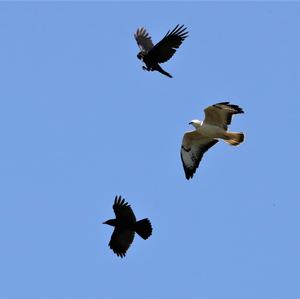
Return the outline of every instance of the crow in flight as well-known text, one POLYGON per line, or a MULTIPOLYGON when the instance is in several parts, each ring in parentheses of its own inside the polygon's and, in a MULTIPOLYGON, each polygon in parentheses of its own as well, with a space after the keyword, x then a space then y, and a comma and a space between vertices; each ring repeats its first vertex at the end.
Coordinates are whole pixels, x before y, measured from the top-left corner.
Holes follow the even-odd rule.
POLYGON ((178 25, 170 32, 169 30, 161 41, 154 46, 150 36, 147 32, 143 27, 138 29, 134 35, 134 36, 141 51, 138 53, 137 57, 145 63, 146 67, 144 65, 142 69, 149 71, 158 71, 163 74, 171 78, 173 77, 161 68, 159 64, 167 61, 171 58, 187 36, 188 33, 184 27, 184 25, 178 25))
POLYGON ((122 258, 125 257, 126 252, 132 243, 134 238, 135 232, 144 239, 147 239, 152 233, 152 227, 150 222, 147 218, 137 221, 135 216, 129 204, 120 196, 116 196, 114 201, 113 208, 116 218, 108 220, 102 224, 107 224, 115 227, 109 243, 109 246, 113 251, 115 253, 122 258))

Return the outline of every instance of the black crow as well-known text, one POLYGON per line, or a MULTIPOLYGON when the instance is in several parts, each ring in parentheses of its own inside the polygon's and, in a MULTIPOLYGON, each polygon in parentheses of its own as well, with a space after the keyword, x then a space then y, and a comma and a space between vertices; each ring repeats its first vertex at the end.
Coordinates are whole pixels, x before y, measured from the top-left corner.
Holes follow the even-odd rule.
POLYGON ((134 238, 135 232, 144 239, 147 239, 152 233, 152 227, 150 221, 146 218, 136 222, 136 218, 129 204, 120 196, 116 196, 114 201, 113 208, 116 218, 108 220, 102 224, 107 224, 115 227, 109 243, 109 246, 113 251, 115 253, 122 258, 125 257, 126 252, 132 243, 134 238))
POLYGON ((167 61, 171 58, 187 36, 188 33, 184 27, 184 25, 178 25, 170 32, 169 30, 161 41, 154 46, 150 36, 147 32, 143 27, 138 29, 134 35, 138 45, 141 50, 142 51, 138 53, 137 57, 145 63, 146 67, 144 65, 142 69, 149 71, 158 71, 163 74, 171 78, 173 77, 161 68, 159 64, 167 61))

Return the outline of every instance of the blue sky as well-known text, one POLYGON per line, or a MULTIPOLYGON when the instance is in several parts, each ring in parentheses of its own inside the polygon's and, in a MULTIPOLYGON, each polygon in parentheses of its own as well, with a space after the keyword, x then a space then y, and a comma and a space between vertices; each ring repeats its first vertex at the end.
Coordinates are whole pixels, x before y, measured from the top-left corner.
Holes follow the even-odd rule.
POLYGON ((32 299, 129 298, 158 299, 162 298, 217 299, 300 299, 299 278, 300 271, 299 202, 299 147, 300 72, 299 53, 300 3, 216 2, 192 3, 117 3, 69 3, 65 2, 43 3, 0 3, 0 99, 0 180, 0 233, 1 237, 0 256, 0 297, 4 299, 28 298, 32 299), (185 180, 179 153, 183 133, 191 129, 187 123, 192 119, 202 119, 204 107, 226 99, 244 108, 245 114, 234 118, 231 130, 245 132, 246 140, 238 149, 220 142, 206 154, 193 180, 185 180), (173 58, 162 66, 175 77, 170 79, 156 72, 150 73, 143 71, 141 62, 136 58, 138 48, 132 35, 138 26, 145 26, 155 42, 177 24, 185 24, 191 33, 173 58), (124 196, 132 206, 138 218, 150 217, 153 227, 153 235, 147 242, 137 236, 125 259, 117 258, 107 246, 113 228, 102 225, 103 221, 113 217, 112 205, 115 194, 124 196))

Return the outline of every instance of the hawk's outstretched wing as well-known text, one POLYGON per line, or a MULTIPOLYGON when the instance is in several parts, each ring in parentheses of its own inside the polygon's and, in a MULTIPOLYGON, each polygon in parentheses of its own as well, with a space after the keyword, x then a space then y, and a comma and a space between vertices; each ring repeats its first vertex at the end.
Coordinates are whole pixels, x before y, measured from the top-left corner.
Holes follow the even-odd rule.
POLYGON ((229 102, 221 102, 208 107, 204 110, 205 114, 204 124, 205 123, 223 128, 225 130, 227 130, 227 126, 231 124, 232 117, 235 113, 236 114, 244 113, 244 111, 237 105, 230 104, 229 102))
POLYGON ((146 29, 142 27, 142 28, 137 29, 136 34, 135 32, 134 36, 141 51, 147 53, 152 49, 154 45, 153 44, 150 36, 146 30, 146 29))
POLYGON ((185 173, 186 179, 192 178, 197 169, 202 158, 205 152, 210 148, 215 145, 218 141, 217 139, 203 137, 196 131, 192 131, 184 134, 181 149, 181 158, 183 166, 185 173))
POLYGON ((186 31, 187 27, 186 29, 183 24, 182 26, 177 25, 172 31, 168 31, 164 38, 151 49, 148 54, 151 58, 152 59, 158 63, 163 63, 167 61, 171 58, 187 36, 188 36, 188 32, 186 31))

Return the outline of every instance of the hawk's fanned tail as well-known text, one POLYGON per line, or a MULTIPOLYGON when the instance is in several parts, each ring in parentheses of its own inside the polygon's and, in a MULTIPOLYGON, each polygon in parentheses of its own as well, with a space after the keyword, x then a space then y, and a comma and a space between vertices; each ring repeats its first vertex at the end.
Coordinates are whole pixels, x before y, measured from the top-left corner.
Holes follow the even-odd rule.
POLYGON ((235 146, 236 146, 243 142, 244 140, 244 134, 242 132, 238 133, 234 132, 226 132, 224 141, 229 144, 235 146))

